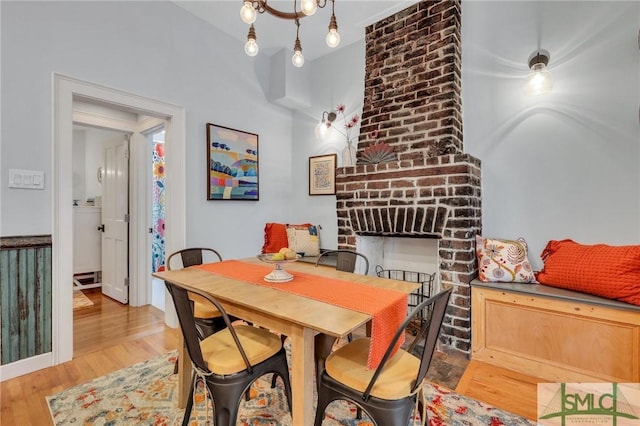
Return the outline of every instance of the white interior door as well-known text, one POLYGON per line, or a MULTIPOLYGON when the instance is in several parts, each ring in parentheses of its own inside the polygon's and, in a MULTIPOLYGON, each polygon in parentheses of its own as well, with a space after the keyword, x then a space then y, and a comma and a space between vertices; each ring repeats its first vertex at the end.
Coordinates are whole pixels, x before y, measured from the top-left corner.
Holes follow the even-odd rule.
POLYGON ((129 277, 128 264, 129 252, 128 245, 129 213, 129 143, 127 139, 121 144, 105 148, 104 162, 102 222, 104 226, 102 236, 102 293, 122 303, 128 303, 129 298, 128 289, 128 281, 129 277))

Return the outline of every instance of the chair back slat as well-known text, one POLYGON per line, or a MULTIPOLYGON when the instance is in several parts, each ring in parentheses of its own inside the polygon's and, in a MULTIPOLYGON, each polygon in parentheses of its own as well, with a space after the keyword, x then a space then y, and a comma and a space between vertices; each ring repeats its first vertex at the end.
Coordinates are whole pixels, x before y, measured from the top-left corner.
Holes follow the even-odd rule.
POLYGON ((340 271, 354 272, 357 256, 354 252, 338 252, 337 259, 336 269, 340 271))
POLYGON ((193 302, 189 299, 186 289, 165 281, 165 284, 173 300, 181 329, 189 356, 195 366, 199 369, 205 372, 209 372, 207 365, 203 359, 193 312, 193 302))
POLYGON ((417 378, 412 390, 415 391, 422 383, 428 371, 436 347, 445 313, 447 308, 452 288, 450 288, 437 294, 431 299, 434 299, 432 303, 428 303, 428 300, 415 309, 413 318, 422 315, 423 320, 421 330, 417 333, 416 338, 412 344, 414 351, 422 344, 421 362, 417 378), (421 313, 416 311, 422 309, 421 313))
POLYGON ((316 262, 316 267, 320 264, 322 257, 336 255, 337 257, 336 270, 354 273, 356 264, 358 258, 361 258, 364 263, 364 275, 368 275, 369 265, 368 257, 360 253, 351 250, 340 249, 336 250, 328 250, 321 253, 316 262))
POLYGON ((195 265, 199 265, 203 263, 202 258, 202 251, 198 249, 194 249, 190 250, 185 250, 181 252, 181 256, 183 267, 187 267, 195 265))
POLYGON ((223 261, 220 255, 216 250, 209 248, 186 248, 173 253, 166 259, 166 266, 167 270, 177 269, 172 266, 172 259, 179 257, 182 264, 182 269, 191 266, 203 264, 206 254, 207 259, 211 259, 214 261, 223 261))

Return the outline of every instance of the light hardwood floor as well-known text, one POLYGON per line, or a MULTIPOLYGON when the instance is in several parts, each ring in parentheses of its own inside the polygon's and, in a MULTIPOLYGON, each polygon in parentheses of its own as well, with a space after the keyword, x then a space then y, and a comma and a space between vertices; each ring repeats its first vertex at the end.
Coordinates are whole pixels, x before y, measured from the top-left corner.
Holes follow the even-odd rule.
POLYGON ((532 420, 537 420, 537 383, 545 381, 540 379, 488 364, 471 360, 468 365, 455 390, 459 393, 532 420))
POLYGON ((84 293, 95 303, 93 307, 84 308, 74 311, 74 358, 78 357, 128 341, 134 341, 141 338, 165 332, 164 317, 163 312, 149 305, 137 308, 132 308, 127 305, 123 305, 107 297, 103 297, 99 289, 93 289, 84 293))
POLYGON ((2 382, 0 386, 1 409, 0 414, 0 424, 4 426, 44 426, 52 423, 45 397, 56 393, 69 387, 89 381, 95 378, 148 359, 156 355, 165 353, 176 348, 178 340, 177 330, 165 327, 163 323, 163 313, 157 309, 150 306, 132 308, 121 304, 101 295, 100 289, 85 292, 94 303, 93 307, 83 308, 74 312, 74 360, 62 364, 2 382))
MULTIPOLYGON (((45 398, 62 390, 142 361, 176 348, 178 337, 177 330, 163 326, 163 313, 150 306, 135 308, 128 307, 101 296, 99 289, 86 293, 95 303, 94 307, 80 309, 74 313, 74 359, 66 363, 2 382, 0 386, 1 409, 0 425, 40 426, 52 424, 45 398)), ((457 392, 472 397, 508 411, 533 419, 536 415, 536 379, 485 364, 470 361, 459 382, 456 377, 446 377, 448 385, 457 382, 457 392)), ((438 378, 447 376, 447 363, 451 364, 451 371, 462 371, 461 367, 467 361, 451 355, 439 354, 437 369, 444 371, 435 372, 433 380, 437 382, 438 378)))

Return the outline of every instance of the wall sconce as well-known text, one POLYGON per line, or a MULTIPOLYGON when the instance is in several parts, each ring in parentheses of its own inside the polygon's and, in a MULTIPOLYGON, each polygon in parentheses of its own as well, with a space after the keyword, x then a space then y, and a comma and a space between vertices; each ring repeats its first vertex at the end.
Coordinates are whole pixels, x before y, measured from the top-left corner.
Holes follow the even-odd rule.
POLYGON ((334 121, 336 120, 337 116, 336 112, 332 111, 328 112, 329 111, 323 111, 322 117, 320 121, 316 127, 314 132, 317 139, 323 139, 326 137, 328 130, 331 126, 334 121))
POLYGON ((551 74, 547 69, 547 65, 549 61, 549 52, 539 50, 530 57, 529 64, 530 71, 526 78, 523 88, 525 95, 529 96, 545 94, 550 92, 553 86, 554 80, 551 74))

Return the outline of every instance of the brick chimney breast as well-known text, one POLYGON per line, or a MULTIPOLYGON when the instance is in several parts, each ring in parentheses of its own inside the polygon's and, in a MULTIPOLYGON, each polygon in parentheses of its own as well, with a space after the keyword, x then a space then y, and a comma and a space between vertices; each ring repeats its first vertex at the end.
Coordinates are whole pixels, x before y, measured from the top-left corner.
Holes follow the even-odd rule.
POLYGON ((358 148, 358 159, 369 145, 386 142, 398 154, 397 161, 342 167, 337 169, 336 188, 338 223, 338 244, 340 248, 356 249, 356 235, 437 238, 440 284, 455 287, 445 319, 440 343, 452 349, 470 354, 470 298, 469 283, 477 274, 474 237, 481 231, 481 165, 479 160, 463 152, 461 92, 461 0, 432 0, 419 2, 366 28, 366 62, 364 103, 358 148))

